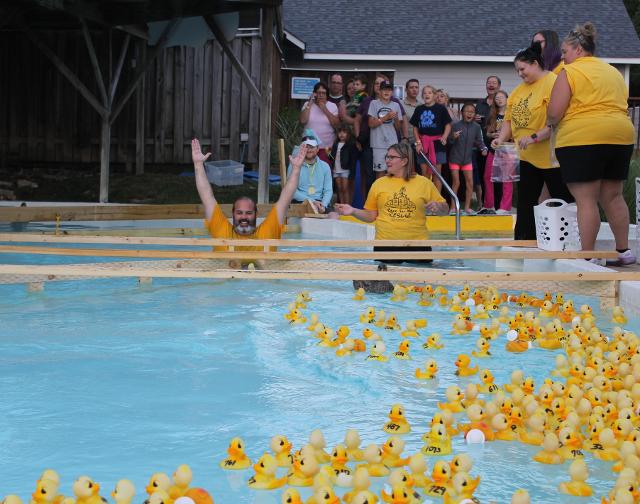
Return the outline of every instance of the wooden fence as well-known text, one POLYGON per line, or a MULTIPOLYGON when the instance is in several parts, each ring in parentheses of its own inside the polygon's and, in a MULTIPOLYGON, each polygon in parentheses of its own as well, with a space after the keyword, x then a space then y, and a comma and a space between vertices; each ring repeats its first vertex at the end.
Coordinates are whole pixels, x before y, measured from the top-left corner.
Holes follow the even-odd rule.
MULTIPOLYGON (((144 80, 145 163, 190 163, 190 139, 198 135, 207 150, 213 150, 213 159, 240 159, 243 150, 245 163, 258 163, 259 103, 244 84, 217 42, 211 40, 202 48, 176 47, 165 50, 151 67, 144 80), (241 132, 249 135, 245 147, 240 142, 241 132)), ((99 162, 100 123, 98 115, 22 32, 0 32, 0 167, 15 162, 35 162, 88 163, 99 162)), ((95 81, 82 35, 76 31, 42 34, 43 39, 81 79, 97 95, 95 81)), ((135 162, 136 122, 136 96, 135 94, 112 126, 111 159, 113 163, 126 163, 130 168, 135 162)), ((259 37, 242 37, 232 41, 232 48, 259 87, 261 41, 259 37)), ((92 34, 102 62, 108 61, 108 37, 103 34, 92 34)), ((122 76, 118 89, 122 90, 132 77, 134 61, 130 61, 122 76)), ((112 32, 113 53, 117 56, 122 36, 119 32, 112 32)), ((141 42, 129 47, 140 63, 141 42)), ((278 90, 277 71, 273 89, 278 90)), ((102 71, 109 76, 109 69, 103 65, 102 71)))

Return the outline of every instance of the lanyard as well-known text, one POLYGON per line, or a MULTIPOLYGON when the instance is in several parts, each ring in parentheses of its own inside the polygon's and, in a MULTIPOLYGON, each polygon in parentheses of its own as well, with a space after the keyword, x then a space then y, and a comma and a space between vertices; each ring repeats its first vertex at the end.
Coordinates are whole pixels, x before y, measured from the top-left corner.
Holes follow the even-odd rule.
POLYGON ((318 162, 316 157, 316 161, 315 161, 312 166, 305 162, 305 166, 308 168, 309 172, 309 183, 312 187, 313 185, 313 178, 318 162))

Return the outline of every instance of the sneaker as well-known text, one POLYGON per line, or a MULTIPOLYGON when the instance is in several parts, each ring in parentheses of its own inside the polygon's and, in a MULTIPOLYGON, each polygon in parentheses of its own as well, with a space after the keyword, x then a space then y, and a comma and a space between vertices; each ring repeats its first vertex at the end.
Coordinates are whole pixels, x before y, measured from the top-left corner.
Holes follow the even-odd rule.
POLYGON ((488 208, 482 207, 482 208, 478 210, 477 214, 480 215, 491 215, 496 214, 496 211, 492 208, 488 208))
POLYGON ((602 266, 606 266, 607 263, 608 262, 601 258, 592 258, 587 260, 589 262, 596 265, 602 266))
POLYGON ((465 210, 461 212, 462 215, 471 216, 476 215, 476 212, 472 209, 468 209, 470 210, 465 210))
MULTIPOLYGON (((450 210, 449 213, 450 216, 454 216, 456 215, 456 211, 454 210, 450 210)), ((461 214, 463 213, 461 210, 461 214)))
POLYGON ((632 251, 629 249, 624 252, 618 254, 618 259, 610 260, 606 261, 606 264, 614 266, 621 266, 628 265, 636 263, 636 258, 632 251))
POLYGON ((508 211, 504 209, 498 209, 495 213, 498 215, 511 215, 511 212, 508 211))

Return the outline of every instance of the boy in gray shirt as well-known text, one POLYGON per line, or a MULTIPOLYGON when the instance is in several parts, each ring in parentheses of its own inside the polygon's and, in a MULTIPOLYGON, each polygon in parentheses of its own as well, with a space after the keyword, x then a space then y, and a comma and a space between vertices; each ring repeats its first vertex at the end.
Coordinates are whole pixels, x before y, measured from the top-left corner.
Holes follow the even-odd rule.
POLYGON ((376 178, 383 176, 386 171, 386 165, 385 156, 388 148, 398 142, 398 133, 401 127, 402 113, 399 104, 391 100, 393 92, 393 85, 388 81, 383 81, 380 86, 380 98, 370 102, 368 113, 368 121, 370 129, 370 143, 373 153, 373 169, 376 174, 376 178))

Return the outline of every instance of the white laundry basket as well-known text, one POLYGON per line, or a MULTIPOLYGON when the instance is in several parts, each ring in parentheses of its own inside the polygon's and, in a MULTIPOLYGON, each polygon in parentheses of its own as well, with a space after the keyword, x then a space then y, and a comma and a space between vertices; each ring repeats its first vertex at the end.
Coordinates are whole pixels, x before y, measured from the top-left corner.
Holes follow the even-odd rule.
POLYGON ((534 212, 536 227, 536 233, 538 248, 546 250, 556 251, 573 250, 581 250, 581 246, 577 221, 577 208, 575 204, 567 204, 564 200, 558 199, 548 199, 534 207, 534 212))

